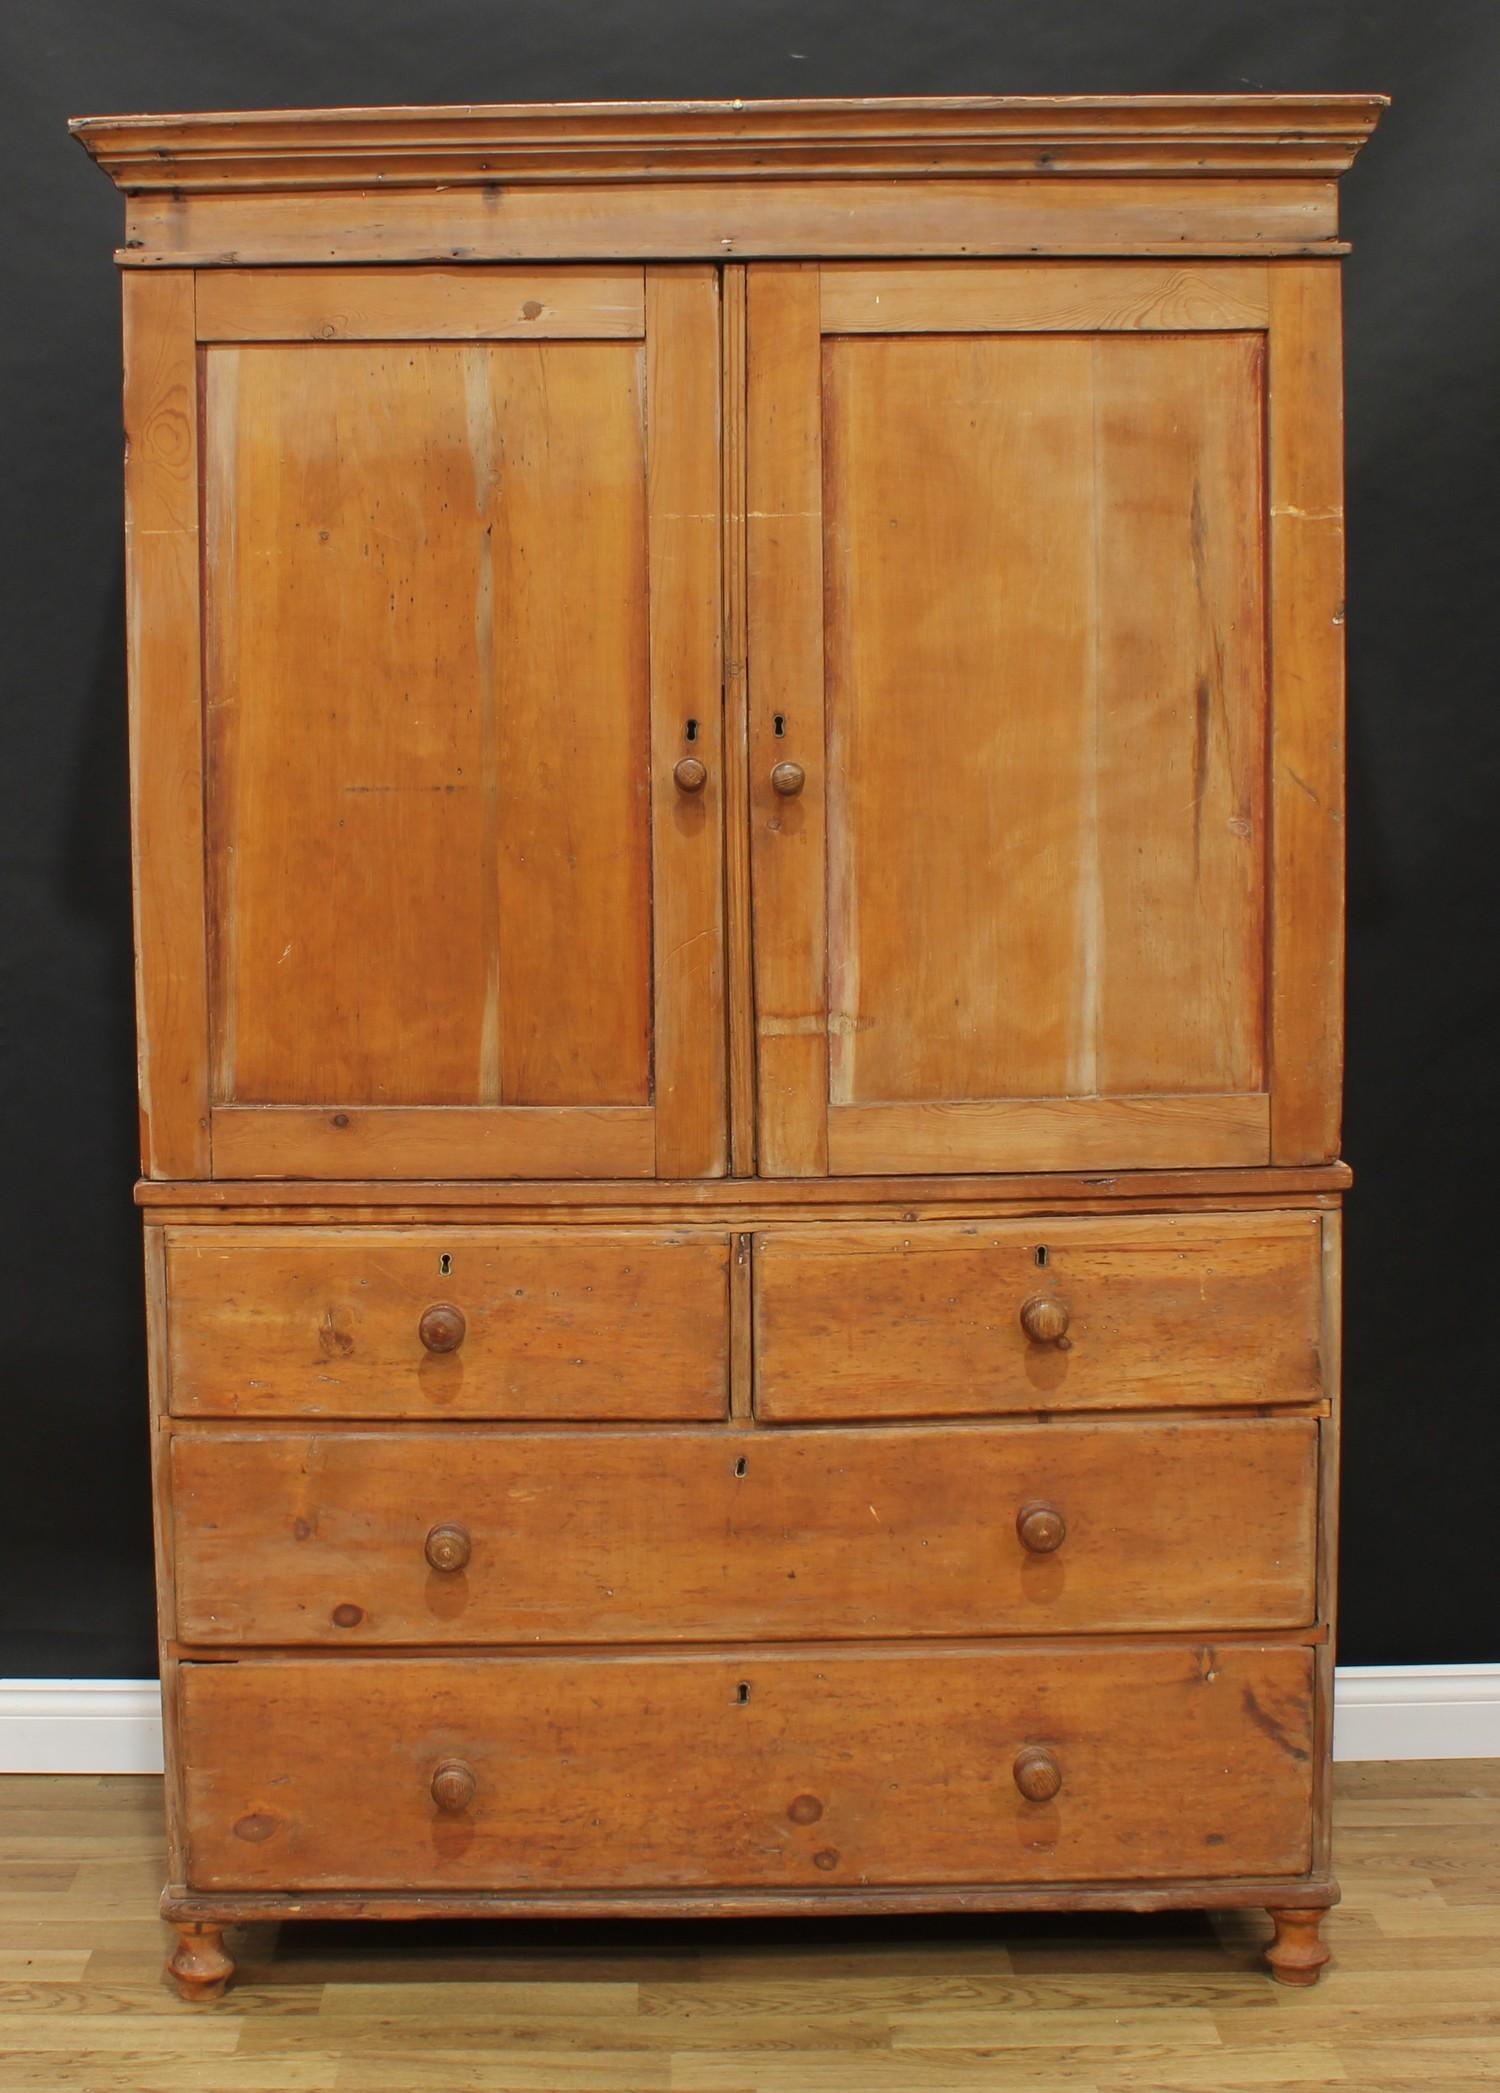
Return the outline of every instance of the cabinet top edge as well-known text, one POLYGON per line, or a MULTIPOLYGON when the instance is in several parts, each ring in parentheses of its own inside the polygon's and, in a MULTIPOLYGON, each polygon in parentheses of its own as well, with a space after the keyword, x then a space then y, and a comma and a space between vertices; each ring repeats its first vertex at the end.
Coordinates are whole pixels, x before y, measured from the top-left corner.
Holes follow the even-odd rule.
POLYGON ((356 186, 373 182, 682 179, 732 172, 747 176, 912 172, 1194 173, 1335 175, 1347 169, 1389 100, 1379 94, 1255 94, 1245 95, 968 97, 481 104, 133 114, 74 118, 68 127, 125 192, 356 186))

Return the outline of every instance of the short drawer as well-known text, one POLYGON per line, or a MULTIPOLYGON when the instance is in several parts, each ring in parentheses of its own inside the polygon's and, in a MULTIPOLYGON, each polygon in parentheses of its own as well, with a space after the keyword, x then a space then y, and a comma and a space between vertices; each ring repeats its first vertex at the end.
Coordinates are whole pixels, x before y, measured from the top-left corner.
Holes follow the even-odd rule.
POLYGON ((602 1657, 265 1659, 182 1667, 178 1680, 189 1887, 200 1890, 800 1887, 1165 1880, 1303 1873, 1309 1868, 1314 1688, 1311 1651, 1298 1647, 1173 1644, 880 1652, 731 1652, 602 1657))
POLYGON ((933 1426, 751 1433, 718 1431, 252 1433, 217 1428, 176 1433, 171 1450, 177 1637, 202 1644, 433 1645, 862 1638, 1164 1629, 1251 1630, 1304 1626, 1313 1620, 1319 1426, 1309 1418, 933 1426))
POLYGON ((705 1419, 724 1416, 728 1404, 729 1244, 726 1234, 645 1231, 235 1228, 171 1229, 166 1240, 169 1407, 177 1415, 272 1416, 705 1419))
POLYGON ((776 1421, 1304 1402, 1320 1394, 1321 1268, 1318 1214, 1167 1216, 785 1229, 757 1235, 754 1250, 755 1407, 758 1418, 776 1421))

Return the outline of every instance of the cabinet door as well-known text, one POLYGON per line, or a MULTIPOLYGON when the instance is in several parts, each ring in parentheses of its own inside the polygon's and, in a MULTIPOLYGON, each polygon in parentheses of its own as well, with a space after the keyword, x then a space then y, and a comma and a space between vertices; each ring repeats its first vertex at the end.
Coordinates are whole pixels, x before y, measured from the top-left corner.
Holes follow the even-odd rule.
POLYGON ((1336 1152, 1341 737, 1337 280, 1333 264, 982 263, 770 266, 750 272, 747 469, 750 710, 761 1169, 772 1174, 1214 1166, 1319 1160, 1336 1152))
MULTIPOLYGON (((712 268, 204 271, 192 302, 201 482, 203 854, 206 866, 206 1104, 214 1175, 340 1178, 631 1177, 719 1174, 725 1155, 718 445, 718 292, 712 268)), ((143 939, 150 943, 155 842, 144 833, 143 939)), ((138 697, 148 720, 159 693, 144 675, 138 697)))

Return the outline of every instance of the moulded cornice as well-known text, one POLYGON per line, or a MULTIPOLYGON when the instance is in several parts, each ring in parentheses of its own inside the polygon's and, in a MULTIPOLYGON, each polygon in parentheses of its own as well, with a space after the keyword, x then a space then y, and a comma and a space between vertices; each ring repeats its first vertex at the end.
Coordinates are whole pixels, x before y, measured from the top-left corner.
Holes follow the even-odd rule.
POLYGON ((265 111, 77 118, 70 127, 124 192, 180 194, 482 185, 851 179, 867 176, 1212 175, 1331 177, 1345 172, 1387 103, 1382 95, 1257 94, 1197 96, 964 97, 833 100, 478 105, 265 111))

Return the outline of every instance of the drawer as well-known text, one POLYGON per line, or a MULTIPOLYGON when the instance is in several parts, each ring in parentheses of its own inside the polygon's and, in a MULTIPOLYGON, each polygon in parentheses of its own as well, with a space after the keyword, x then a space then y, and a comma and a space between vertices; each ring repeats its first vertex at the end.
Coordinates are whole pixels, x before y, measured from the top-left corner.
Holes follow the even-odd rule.
POLYGON ((171 1410, 178 1415, 702 1419, 724 1416, 728 1402, 728 1235, 691 1232, 388 1228, 217 1228, 167 1231, 167 1348, 171 1410))
POLYGON ((1303 1626, 1314 1618, 1318 1424, 1291 1416, 1270 1420, 984 1425, 742 1433, 711 1431, 247 1433, 216 1428, 175 1434, 171 1451, 177 1633, 184 1642, 339 1645, 757 1640, 1303 1626))
POLYGON ((881 1225, 774 1230, 754 1238, 755 1407, 758 1418, 775 1421, 1304 1402, 1320 1395, 1321 1259, 1317 1213, 1062 1219, 901 1226, 881 1225))
POLYGON ((1312 1652, 1298 1647, 1177 1644, 882 1652, 717 1652, 692 1655, 269 1659, 183 1666, 178 1679, 189 1887, 199 1890, 800 1887, 1162 1880, 1293 1874, 1309 1869, 1313 1699, 1312 1652))

